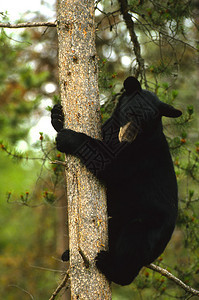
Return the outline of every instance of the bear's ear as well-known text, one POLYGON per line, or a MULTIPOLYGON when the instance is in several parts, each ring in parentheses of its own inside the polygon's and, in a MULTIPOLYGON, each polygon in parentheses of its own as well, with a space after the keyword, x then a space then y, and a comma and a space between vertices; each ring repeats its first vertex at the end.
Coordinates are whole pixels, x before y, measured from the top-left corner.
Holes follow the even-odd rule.
POLYGON ((139 82, 135 77, 131 76, 129 77, 125 80, 123 86, 124 84, 124 89, 125 89, 127 94, 129 95, 137 91, 141 91, 141 89, 142 91, 141 86, 139 82))
POLYGON ((182 112, 180 110, 176 109, 172 106, 168 104, 161 102, 160 106, 159 107, 160 114, 163 116, 174 118, 180 117, 182 114, 182 112))

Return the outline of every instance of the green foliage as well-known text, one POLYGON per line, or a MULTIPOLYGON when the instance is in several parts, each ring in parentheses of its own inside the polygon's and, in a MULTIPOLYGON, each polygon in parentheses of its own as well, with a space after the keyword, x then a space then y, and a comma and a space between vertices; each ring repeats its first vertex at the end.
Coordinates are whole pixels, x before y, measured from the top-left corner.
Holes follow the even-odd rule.
POLYGON ((172 34, 180 33, 184 34, 184 30, 183 21, 190 16, 191 7, 190 5, 190 1, 184 0, 183 1, 179 0, 171 0, 164 2, 158 0, 152 1, 148 0, 148 1, 134 1, 128 1, 132 8, 132 12, 135 12, 142 16, 142 18, 149 22, 152 25, 164 29, 169 23, 169 27, 171 30, 172 34))
POLYGON ((115 72, 111 73, 109 70, 109 66, 107 60, 105 59, 101 60, 103 61, 99 61, 99 66, 100 70, 99 75, 99 83, 100 91, 103 92, 108 93, 106 92, 113 93, 114 87, 117 77, 117 73, 115 72))
POLYGON ((43 194, 43 196, 45 200, 48 204, 53 204, 56 200, 54 193, 52 192, 45 191, 43 194))

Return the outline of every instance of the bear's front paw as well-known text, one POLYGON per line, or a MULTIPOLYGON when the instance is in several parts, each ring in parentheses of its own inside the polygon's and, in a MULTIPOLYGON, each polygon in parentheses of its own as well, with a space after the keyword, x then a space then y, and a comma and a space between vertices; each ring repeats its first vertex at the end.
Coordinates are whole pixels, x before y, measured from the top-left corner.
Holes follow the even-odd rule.
POLYGON ((57 149, 61 152, 63 152, 67 154, 78 154, 78 151, 84 143, 85 140, 84 135, 84 134, 76 132, 72 130, 68 129, 63 129, 59 132, 58 133, 56 139, 57 149))
POLYGON ((62 261, 69 261, 70 254, 69 250, 65 250, 65 251, 62 255, 61 257, 62 261))
POLYGON ((63 109, 62 111, 62 106, 60 104, 56 104, 51 111, 51 121, 52 125, 57 132, 58 132, 62 129, 63 129, 64 118, 63 109))

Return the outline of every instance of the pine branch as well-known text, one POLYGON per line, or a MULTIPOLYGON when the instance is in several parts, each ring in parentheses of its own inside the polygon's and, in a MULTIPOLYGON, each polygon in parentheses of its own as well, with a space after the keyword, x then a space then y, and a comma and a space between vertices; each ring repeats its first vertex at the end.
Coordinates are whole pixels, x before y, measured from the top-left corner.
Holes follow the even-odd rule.
MULTIPOLYGON (((197 290, 185 284, 185 283, 165 269, 162 268, 154 264, 152 264, 145 266, 148 268, 159 273, 174 282, 182 288, 187 292, 193 295, 198 296, 199 296, 199 290, 197 290)), ((54 292, 49 300, 51 300, 55 299, 55 298, 61 290, 66 284, 68 280, 69 276, 69 271, 67 271, 67 272, 63 279, 59 285, 54 292)))
MULTIPOLYGON (((186 42, 181 39, 176 37, 176 35, 171 35, 163 29, 160 27, 155 26, 154 24, 150 24, 147 20, 145 16, 139 12, 134 10, 133 12, 138 15, 144 20, 146 24, 144 25, 141 21, 137 19, 138 22, 143 26, 144 26, 150 35, 151 37, 150 31, 153 31, 158 33, 164 37, 168 40, 172 40, 172 41, 181 43, 182 44, 186 47, 186 46, 194 50, 194 51, 198 51, 197 47, 195 47, 190 43, 194 42, 191 40, 187 42, 186 42)), ((151 39, 152 40, 153 40, 152 36, 151 39)), ((195 26, 197 25, 195 24, 194 24, 195 26)))
POLYGON ((196 290, 190 286, 187 285, 183 282, 168 271, 167 270, 160 267, 154 264, 151 264, 146 266, 148 268, 159 273, 169 279, 173 281, 187 292, 193 295, 199 296, 199 290, 196 290))
POLYGON ((30 22, 14 24, 6 23, 0 23, 0 27, 5 28, 17 28, 34 27, 39 27, 43 26, 48 27, 56 27, 57 25, 57 21, 53 22, 30 22))
POLYGON ((29 156, 22 153, 20 153, 15 150, 11 151, 0 141, 0 150, 4 151, 6 153, 13 158, 19 160, 27 160, 25 161, 34 160, 40 160, 44 162, 46 162, 47 159, 51 160, 49 156, 50 152, 54 149, 55 149, 55 147, 51 148, 47 153, 43 147, 42 140, 41 141, 41 150, 44 155, 43 157, 27 157, 29 156))
POLYGON ((135 76, 137 78, 140 74, 144 76, 145 82, 145 84, 147 84, 145 76, 144 61, 144 60, 141 55, 141 49, 140 44, 137 37, 134 26, 135 27, 131 14, 129 14, 129 11, 128 4, 127 0, 118 0, 118 1, 120 5, 122 15, 125 22, 131 38, 132 44, 133 42, 134 49, 133 49, 135 54, 138 65, 135 76))

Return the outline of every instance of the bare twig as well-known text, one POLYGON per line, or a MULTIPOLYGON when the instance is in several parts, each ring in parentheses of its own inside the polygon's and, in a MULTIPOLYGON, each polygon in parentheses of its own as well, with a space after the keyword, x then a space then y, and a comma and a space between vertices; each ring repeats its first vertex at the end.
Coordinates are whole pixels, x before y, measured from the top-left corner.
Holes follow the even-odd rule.
POLYGON ((46 271, 53 272, 63 273, 63 271, 61 270, 51 269, 39 266, 30 265, 30 267, 37 269, 46 271))
POLYGON ((14 24, 6 23, 0 23, 0 27, 5 28, 17 28, 34 27, 39 27, 44 26, 51 27, 55 27, 57 26, 57 22, 56 21, 54 22, 30 22, 14 24))
POLYGON ((54 300, 59 293, 66 284, 68 280, 69 276, 69 270, 68 270, 65 275, 63 279, 56 289, 53 293, 51 297, 50 296, 49 300, 54 300))
POLYGON ((10 285, 7 287, 16 287, 17 288, 28 295, 29 295, 32 300, 34 300, 34 299, 33 295, 28 292, 28 291, 24 289, 19 286, 15 285, 10 285))
POLYGON ((159 273, 169 279, 173 281, 187 292, 193 295, 199 296, 199 290, 195 290, 195 289, 187 285, 183 282, 168 271, 167 270, 160 267, 156 265, 152 264, 148 265, 147 264, 147 269, 148 268, 159 273))

